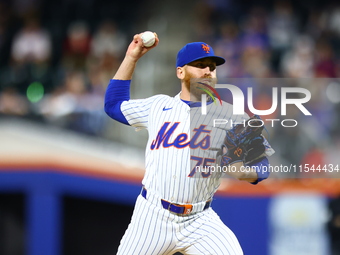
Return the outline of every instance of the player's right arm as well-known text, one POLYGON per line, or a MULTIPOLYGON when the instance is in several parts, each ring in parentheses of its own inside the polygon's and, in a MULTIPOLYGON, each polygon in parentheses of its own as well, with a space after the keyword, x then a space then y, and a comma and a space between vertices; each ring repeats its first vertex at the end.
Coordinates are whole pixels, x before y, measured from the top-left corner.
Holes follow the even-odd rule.
POLYGON ((133 74, 138 60, 146 53, 153 48, 156 47, 159 41, 156 34, 156 39, 155 44, 151 47, 146 48, 143 45, 141 37, 141 33, 134 36, 134 37, 127 50, 125 57, 113 78, 111 79, 106 91, 105 98, 105 112, 112 118, 124 124, 129 125, 137 125, 141 123, 145 122, 145 120, 140 118, 145 117, 144 113, 148 110, 142 107, 146 104, 137 103, 137 100, 130 100, 130 85, 133 74), (125 112, 122 111, 122 106, 125 101, 125 112), (126 105, 127 100, 132 107, 126 105), (130 116, 127 118, 126 116, 130 116))
POLYGON ((155 33, 156 38, 155 43, 153 46, 149 47, 144 47, 143 44, 141 37, 141 34, 136 34, 134 37, 127 50, 125 57, 116 73, 113 78, 113 79, 120 80, 131 80, 138 60, 145 54, 153 48, 157 46, 159 42, 159 40, 157 34, 155 33))

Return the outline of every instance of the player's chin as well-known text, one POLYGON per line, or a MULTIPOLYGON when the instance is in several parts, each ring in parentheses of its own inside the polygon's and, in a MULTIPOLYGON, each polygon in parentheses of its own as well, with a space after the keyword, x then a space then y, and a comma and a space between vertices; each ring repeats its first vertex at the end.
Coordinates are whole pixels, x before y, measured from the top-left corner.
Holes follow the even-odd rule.
MULTIPOLYGON (((191 98, 195 98, 198 99, 202 98, 203 93, 204 94, 208 94, 205 91, 196 87, 192 87, 191 86, 190 91, 191 98)), ((193 101, 195 100, 190 100, 193 101)))

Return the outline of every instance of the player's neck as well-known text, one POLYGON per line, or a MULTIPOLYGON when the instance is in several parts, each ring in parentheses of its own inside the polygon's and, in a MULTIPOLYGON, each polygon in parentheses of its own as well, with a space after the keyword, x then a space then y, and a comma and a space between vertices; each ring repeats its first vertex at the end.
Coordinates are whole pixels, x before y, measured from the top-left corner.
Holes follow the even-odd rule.
POLYGON ((180 94, 180 99, 187 101, 194 102, 200 102, 200 99, 199 99, 193 95, 185 95, 182 90, 180 94))
POLYGON ((180 99, 187 101, 194 102, 200 102, 201 98, 198 97, 193 94, 191 94, 189 90, 184 87, 184 89, 182 86, 182 89, 180 93, 180 99))

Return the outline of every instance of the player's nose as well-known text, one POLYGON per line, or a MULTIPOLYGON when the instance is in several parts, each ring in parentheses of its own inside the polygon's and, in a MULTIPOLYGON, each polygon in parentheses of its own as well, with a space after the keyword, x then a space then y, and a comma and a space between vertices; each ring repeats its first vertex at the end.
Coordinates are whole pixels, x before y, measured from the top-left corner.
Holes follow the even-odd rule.
POLYGON ((203 71, 205 75, 210 75, 212 71, 208 65, 207 67, 203 68, 203 71))

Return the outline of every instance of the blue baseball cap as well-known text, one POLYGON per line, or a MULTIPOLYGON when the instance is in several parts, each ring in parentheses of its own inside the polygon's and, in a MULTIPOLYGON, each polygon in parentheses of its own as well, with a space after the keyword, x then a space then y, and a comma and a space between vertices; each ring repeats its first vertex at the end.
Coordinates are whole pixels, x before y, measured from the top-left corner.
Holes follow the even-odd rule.
POLYGON ((217 56, 215 56, 214 52, 211 46, 210 47, 207 43, 201 42, 192 42, 194 43, 189 43, 187 44, 178 52, 177 57, 176 67, 182 67, 187 64, 196 60, 197 60, 209 57, 209 58, 213 58, 216 63, 217 66, 225 63, 225 59, 221 57, 217 56))

